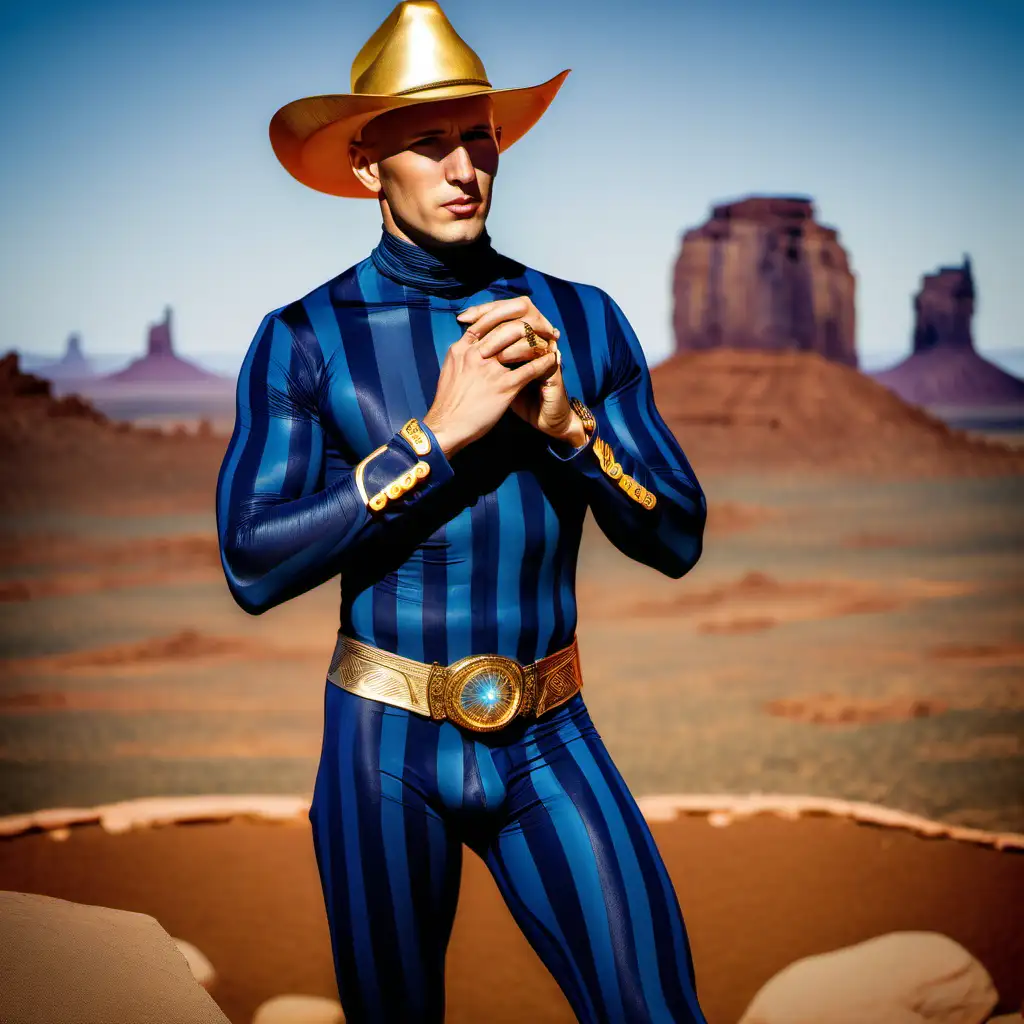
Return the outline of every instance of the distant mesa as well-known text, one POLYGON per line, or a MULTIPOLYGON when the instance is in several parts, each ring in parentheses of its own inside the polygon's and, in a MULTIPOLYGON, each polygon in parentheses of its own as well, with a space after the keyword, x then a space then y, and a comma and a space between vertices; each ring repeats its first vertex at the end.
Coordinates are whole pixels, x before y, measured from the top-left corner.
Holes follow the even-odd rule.
POLYGON ((38 374, 50 380, 64 382, 90 379, 96 377, 96 370, 83 351, 80 334, 76 333, 70 334, 67 340, 65 353, 60 359, 48 361, 36 367, 38 374))
POLYGON ((171 327, 172 307, 166 306, 163 320, 149 327, 147 352, 120 371, 104 376, 101 381, 112 383, 137 383, 174 384, 208 382, 225 382, 227 378, 208 371, 174 353, 171 327))
POLYGON ((815 352, 832 361, 856 367, 854 294, 856 281, 836 230, 817 223, 812 201, 805 197, 751 196, 741 200, 715 206, 707 223, 685 232, 674 272, 673 321, 676 353, 723 348, 772 351, 789 350, 815 352))
POLYGON ((962 266, 944 267, 923 277, 921 288, 914 300, 915 321, 912 353, 895 366, 871 375, 909 403, 926 406, 974 407, 1015 405, 1024 402, 1024 381, 983 358, 975 349, 972 334, 972 320, 976 297, 976 289, 969 256, 965 256, 962 266))

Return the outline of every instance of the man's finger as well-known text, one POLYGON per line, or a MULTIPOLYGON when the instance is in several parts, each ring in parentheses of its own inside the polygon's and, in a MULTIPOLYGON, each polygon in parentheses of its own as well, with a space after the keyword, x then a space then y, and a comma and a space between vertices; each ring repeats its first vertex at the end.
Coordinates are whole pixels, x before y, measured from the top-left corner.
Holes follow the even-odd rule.
POLYGON ((509 371, 508 378, 517 389, 529 381, 537 378, 550 371, 553 366, 557 364, 556 354, 549 352, 529 361, 513 370, 509 371))
POLYGON ((474 320, 481 314, 494 306, 498 300, 492 300, 492 301, 471 306, 457 314, 456 319, 463 322, 474 320))
POLYGON ((540 334, 550 339, 555 339, 561 334, 546 317, 538 311, 538 316, 540 321, 539 325, 534 325, 536 333, 540 334))
POLYGON ((496 314, 486 314, 467 329, 478 337, 485 338, 489 342, 492 336, 506 339, 505 344, 528 337, 524 323, 531 323, 534 333, 541 343, 549 343, 557 338, 555 331, 543 317, 535 317, 529 320, 523 317, 503 317, 495 321, 492 326, 488 327, 488 320, 496 314))
MULTIPOLYGON (((508 321, 499 324, 487 334, 479 344, 479 351, 486 357, 496 355, 505 349, 524 341, 525 337, 525 329, 520 321, 508 321)), ((545 348, 546 346, 539 344, 531 348, 545 348)), ((539 333, 537 337, 543 337, 539 333)))
MULTIPOLYGON (((491 307, 483 312, 467 329, 478 337, 482 337, 494 327, 503 322, 523 318, 532 309, 532 304, 527 297, 519 297, 515 299, 497 300, 493 303, 482 305, 491 307)), ((538 333, 547 333, 536 328, 538 333)))
MULTIPOLYGON (((555 354, 556 360, 556 369, 560 369, 561 365, 561 354, 557 346, 557 341, 552 341, 550 344, 550 350, 555 354)), ((553 374, 556 371, 552 371, 553 374)))
POLYGON ((551 342, 551 351, 555 356, 555 362, 547 372, 543 376, 542 386, 545 387, 557 386, 560 382, 559 377, 560 377, 561 355, 557 348, 557 342, 551 342))

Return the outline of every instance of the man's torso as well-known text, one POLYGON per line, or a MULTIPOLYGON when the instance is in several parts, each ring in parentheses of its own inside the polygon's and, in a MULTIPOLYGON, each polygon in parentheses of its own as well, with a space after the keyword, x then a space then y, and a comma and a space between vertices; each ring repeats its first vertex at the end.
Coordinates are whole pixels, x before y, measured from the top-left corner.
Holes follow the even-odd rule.
MULTIPOLYGON (((547 450, 548 439, 509 410, 490 432, 452 456, 456 475, 428 511, 410 513, 384 543, 364 547, 342 573, 341 630, 360 640, 420 660, 448 663, 471 653, 492 652, 530 662, 570 643, 576 626, 575 570, 586 503, 570 470, 547 450)), ((308 368, 304 398, 315 411, 324 435, 316 489, 324 487, 394 435, 410 417, 422 417, 432 404, 446 351, 464 332, 455 314, 471 305, 526 292, 561 334, 562 370, 568 392, 590 403, 603 389, 609 363, 603 304, 597 289, 568 282, 513 264, 521 270, 468 297, 451 299, 409 288, 387 278, 367 259, 277 312, 295 336, 308 368)))

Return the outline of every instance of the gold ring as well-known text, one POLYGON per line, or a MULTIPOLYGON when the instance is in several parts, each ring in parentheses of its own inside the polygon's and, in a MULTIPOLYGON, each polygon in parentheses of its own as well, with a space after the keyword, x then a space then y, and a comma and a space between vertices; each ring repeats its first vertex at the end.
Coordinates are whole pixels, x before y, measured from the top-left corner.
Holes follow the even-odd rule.
POLYGON ((538 344, 536 334, 532 326, 527 321, 522 320, 524 327, 524 336, 531 348, 535 347, 538 344))

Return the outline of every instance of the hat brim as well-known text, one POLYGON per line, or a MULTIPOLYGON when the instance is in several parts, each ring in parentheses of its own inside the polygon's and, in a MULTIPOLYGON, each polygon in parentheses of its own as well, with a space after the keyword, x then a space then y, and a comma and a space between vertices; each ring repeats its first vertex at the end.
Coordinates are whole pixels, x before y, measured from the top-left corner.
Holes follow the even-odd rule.
POLYGON ((493 100, 495 125, 501 125, 500 152, 505 150, 524 135, 538 121, 554 98, 571 69, 566 69, 545 82, 531 87, 496 89, 473 86, 442 87, 412 96, 334 94, 306 97, 289 103, 276 112, 269 125, 270 142, 278 159, 293 177, 310 188, 332 195, 355 198, 377 198, 377 194, 363 185, 352 170, 348 152, 350 145, 366 123, 385 111, 428 102, 489 94, 493 100))

